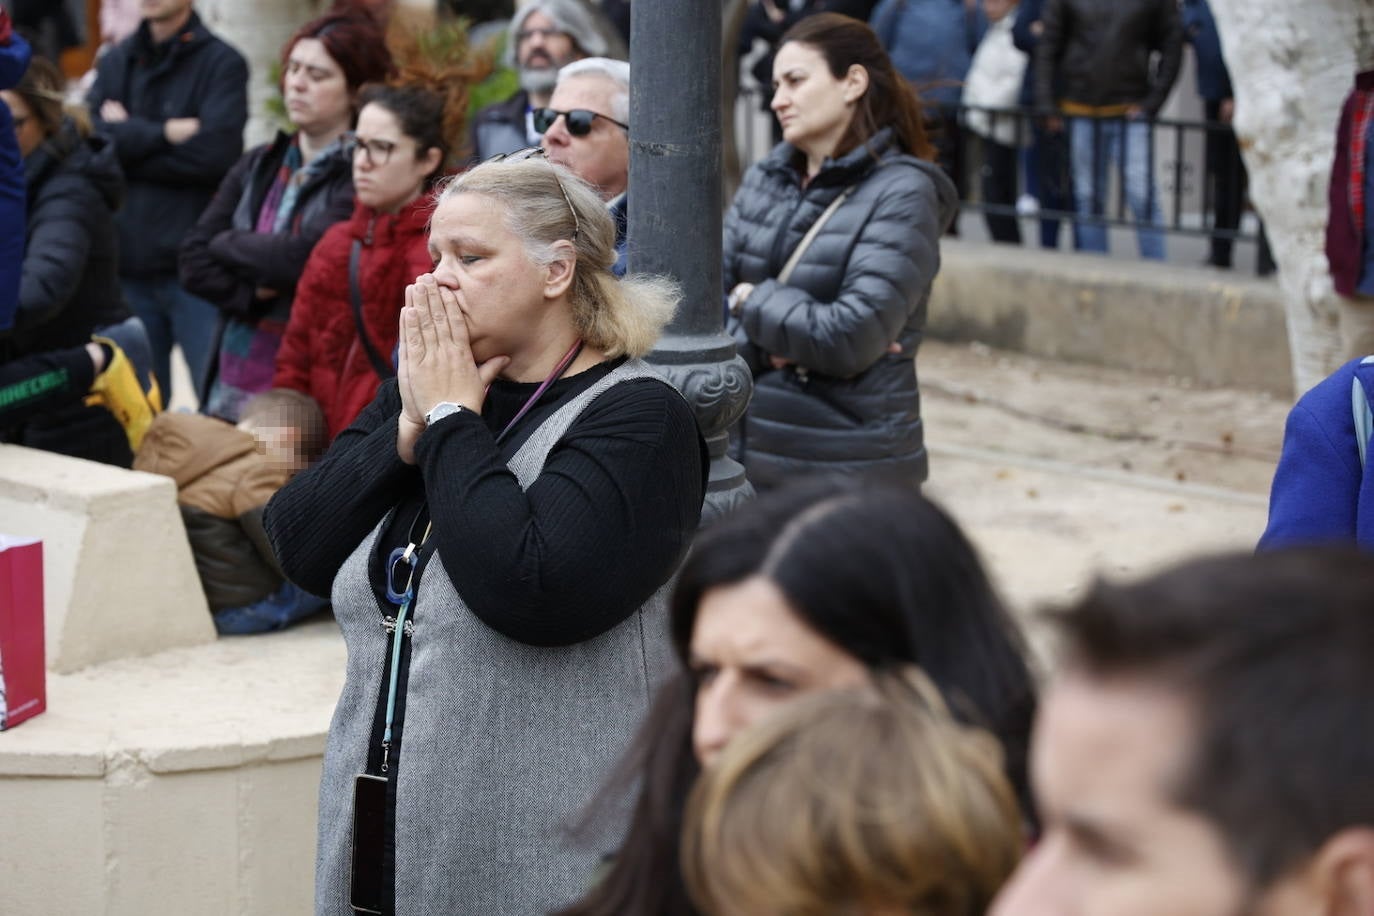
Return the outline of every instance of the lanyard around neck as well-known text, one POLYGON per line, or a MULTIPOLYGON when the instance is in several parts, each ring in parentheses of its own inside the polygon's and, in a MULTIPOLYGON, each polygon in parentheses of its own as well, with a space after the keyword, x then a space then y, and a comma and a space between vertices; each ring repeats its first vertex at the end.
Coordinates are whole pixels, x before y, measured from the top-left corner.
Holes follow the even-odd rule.
POLYGON ((398 683, 399 667, 403 636, 414 597, 414 580, 419 550, 427 540, 432 530, 432 520, 427 523, 423 534, 418 541, 411 541, 398 558, 394 557, 388 569, 388 591, 392 588, 391 578, 395 562, 402 562, 409 568, 404 590, 399 594, 400 606, 394 621, 387 617, 391 638, 391 663, 382 747, 381 771, 384 775, 389 770, 389 754, 391 743, 398 683))
POLYGON ((579 354, 583 346, 583 341, 578 338, 550 374, 541 384, 510 421, 506 425, 496 439, 497 444, 503 441, 515 426, 541 398, 552 385, 559 380, 579 354))
MULTIPOLYGON (((426 525, 424 532, 418 541, 411 540, 405 548, 393 553, 388 563, 387 574, 387 596, 400 605, 395 619, 384 618, 391 637, 391 662, 382 746, 381 772, 385 775, 389 769, 389 757, 392 739, 402 643, 414 599, 415 574, 420 552, 432 532, 433 524, 432 518, 426 525), (397 563, 408 566, 407 578, 403 590, 396 591, 393 579, 397 563)), ((515 426, 567 370, 582 349, 584 343, 578 339, 498 436, 495 442, 500 443, 515 426)))

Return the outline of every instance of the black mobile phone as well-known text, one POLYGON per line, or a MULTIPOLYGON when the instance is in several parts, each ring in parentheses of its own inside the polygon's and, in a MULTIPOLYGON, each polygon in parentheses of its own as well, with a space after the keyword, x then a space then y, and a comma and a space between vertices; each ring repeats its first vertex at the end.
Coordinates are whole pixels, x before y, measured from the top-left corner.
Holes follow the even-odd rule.
POLYGON ((387 778, 366 774, 356 776, 353 809, 352 840, 352 864, 350 886, 350 905, 355 912, 369 914, 383 914, 385 837, 386 819, 387 778))

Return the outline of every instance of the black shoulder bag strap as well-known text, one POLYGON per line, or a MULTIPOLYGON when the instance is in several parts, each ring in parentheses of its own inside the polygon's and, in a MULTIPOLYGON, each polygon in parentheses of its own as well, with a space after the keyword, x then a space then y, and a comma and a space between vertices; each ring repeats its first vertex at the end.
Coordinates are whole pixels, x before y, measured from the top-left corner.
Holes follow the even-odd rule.
POLYGON ((359 340, 376 374, 383 380, 391 379, 395 374, 389 362, 379 352, 367 333, 362 312, 362 301, 359 277, 359 266, 362 241, 355 239, 352 244, 349 262, 349 287, 352 312, 359 340))

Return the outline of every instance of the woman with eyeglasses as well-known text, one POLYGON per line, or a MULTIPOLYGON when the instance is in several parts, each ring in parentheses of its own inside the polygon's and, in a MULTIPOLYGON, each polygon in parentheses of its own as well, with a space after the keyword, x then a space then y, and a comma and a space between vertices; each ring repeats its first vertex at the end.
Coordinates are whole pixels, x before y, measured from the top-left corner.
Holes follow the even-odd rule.
POLYGON ((764 491, 802 473, 886 470, 923 482, 928 473, 913 356, 923 334, 929 292, 939 265, 939 238, 959 206, 953 185, 933 161, 935 153, 923 127, 920 103, 867 24, 831 12, 805 18, 783 35, 774 60, 772 108, 782 126, 783 142, 747 172, 727 214, 724 230, 724 290, 728 295, 729 327, 754 374, 754 395, 731 443, 755 487, 764 491))
POLYGON ((328 736, 321 790, 316 912, 449 913, 544 913, 567 903, 592 881, 598 856, 566 842, 562 828, 590 797, 643 716, 670 654, 663 593, 698 524, 709 460, 687 401, 643 362, 675 308, 678 292, 667 279, 612 275, 614 226, 590 186, 537 154, 486 163, 454 177, 438 198, 428 234, 434 269, 407 288, 400 323, 399 370, 316 466, 293 479, 267 507, 266 528, 286 575, 316 595, 330 594, 348 649, 347 677, 328 736))
POLYGON ((465 137, 469 87, 480 79, 486 65, 465 56, 463 43, 442 61, 408 60, 401 76, 387 84, 365 87, 359 96, 360 110, 356 129, 345 138, 351 158, 356 204, 351 218, 328 229, 311 255, 297 289, 296 299, 277 358, 272 386, 297 390, 314 398, 322 406, 331 439, 348 427, 374 396, 382 381, 395 375, 392 359, 397 343, 398 319, 406 286, 432 267, 424 233, 433 208, 428 191, 460 157, 465 137))
POLYGON ((347 218, 354 204, 350 162, 342 138, 354 121, 356 94, 364 84, 383 79, 393 67, 381 27, 365 10, 345 7, 302 25, 283 47, 280 86, 292 132, 279 132, 273 141, 248 151, 224 178, 215 196, 181 246, 179 276, 185 288, 218 306, 222 317, 218 344, 205 379, 195 379, 203 412, 235 422, 248 397, 271 387, 275 356, 291 312, 296 287, 309 254, 328 226, 347 218))

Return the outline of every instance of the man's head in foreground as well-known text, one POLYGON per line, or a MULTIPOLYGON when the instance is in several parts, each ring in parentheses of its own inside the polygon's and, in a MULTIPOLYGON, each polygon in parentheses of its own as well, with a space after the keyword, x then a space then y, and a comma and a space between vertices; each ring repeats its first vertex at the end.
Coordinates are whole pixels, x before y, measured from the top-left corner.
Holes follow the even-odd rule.
POLYGON ((1032 774, 1044 834, 999 898, 994 916, 1367 916, 1374 913, 1374 557, 1335 549, 1201 559, 1130 586, 1098 584, 1084 601, 1058 617, 1067 644, 1061 671, 1043 699, 1033 745, 1032 774))

